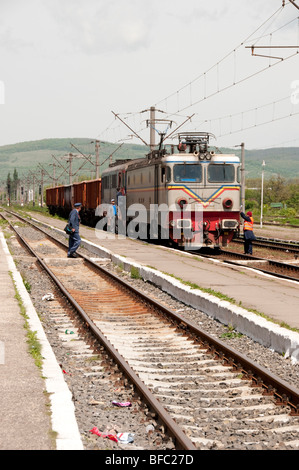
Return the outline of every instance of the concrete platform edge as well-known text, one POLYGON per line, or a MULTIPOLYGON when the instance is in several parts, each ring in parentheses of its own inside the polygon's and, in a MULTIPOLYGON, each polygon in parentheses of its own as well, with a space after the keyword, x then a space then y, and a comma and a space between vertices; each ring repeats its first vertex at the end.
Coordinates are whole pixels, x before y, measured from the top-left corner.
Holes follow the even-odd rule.
POLYGON ((75 416, 71 393, 63 377, 62 371, 57 362, 53 351, 48 341, 41 323, 39 319, 30 297, 25 287, 20 274, 9 251, 4 235, 0 231, 0 240, 7 259, 8 266, 14 280, 17 291, 21 298, 28 317, 28 322, 31 330, 35 332, 42 347, 43 363, 42 370, 42 374, 45 379, 45 388, 49 395, 49 399, 51 403, 51 412, 52 430, 57 433, 56 446, 56 450, 84 450, 75 416))
MULTIPOLYGON (((101 257, 109 258, 115 264, 130 272, 133 265, 137 268, 141 277, 146 281, 151 282, 178 300, 200 310, 211 317, 226 325, 231 325, 239 332, 246 335, 266 347, 291 359, 293 363, 299 362, 299 333, 294 332, 269 321, 241 307, 237 306, 206 293, 192 289, 179 281, 158 271, 139 264, 134 261, 120 256, 101 246, 82 238, 82 246, 87 248, 95 254, 101 257)), ((36 219, 32 219, 37 223, 52 229, 61 235, 65 235, 63 231, 57 228, 44 223, 36 219)))

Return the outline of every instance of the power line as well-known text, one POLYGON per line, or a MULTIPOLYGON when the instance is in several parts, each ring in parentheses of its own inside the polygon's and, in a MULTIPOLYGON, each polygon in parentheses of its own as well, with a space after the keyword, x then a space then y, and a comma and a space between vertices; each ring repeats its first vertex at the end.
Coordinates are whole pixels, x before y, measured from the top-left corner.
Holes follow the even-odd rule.
POLYGON ((227 114, 223 116, 219 116, 211 119, 205 119, 200 123, 202 124, 206 122, 218 122, 216 121, 227 119, 231 119, 235 117, 240 116, 244 119, 244 115, 254 112, 256 113, 260 110, 268 107, 272 107, 273 109, 273 116, 275 112, 275 106, 279 103, 283 103, 281 102, 287 101, 291 103, 290 99, 290 95, 289 95, 285 97, 260 106, 253 107, 244 111, 240 111, 232 114, 227 114))
MULTIPOLYGON (((227 59, 232 55, 234 55, 237 50, 241 47, 258 31, 269 21, 283 10, 283 7, 281 7, 277 10, 264 22, 249 36, 245 39, 230 52, 227 54, 220 60, 206 71, 195 78, 187 84, 182 87, 173 93, 169 95, 165 98, 159 101, 155 106, 164 102, 168 100, 172 97, 176 96, 185 89, 189 87, 194 83, 203 78, 205 79, 207 74, 216 68, 219 68, 219 65, 227 59)), ((183 110, 182 109, 177 111, 179 112, 183 110)), ((197 104, 196 102, 192 105, 197 104)))
MULTIPOLYGON (((276 12, 249 36, 234 49, 206 71, 178 90, 157 103, 158 104, 165 102, 165 107, 168 108, 168 103, 171 98, 173 101, 173 108, 176 102, 177 110, 176 112, 168 111, 168 117, 173 116, 199 104, 210 98, 215 96, 222 92, 226 91, 266 71, 282 62, 282 58, 279 57, 277 61, 262 68, 262 69, 249 73, 245 76, 237 78, 238 62, 237 51, 258 31, 272 19, 271 25, 273 23, 273 19, 277 19, 278 14, 282 13, 283 7, 280 7, 276 12), (233 79, 226 85, 220 86, 220 80, 228 80, 224 75, 220 76, 220 65, 229 59, 233 60, 233 64, 229 69, 233 74, 233 79), (201 96, 194 100, 192 99, 194 85, 200 81, 201 79, 201 96), (181 96, 184 91, 186 95, 189 87, 189 103, 180 104, 181 96), (214 82, 218 83, 209 93, 206 85, 214 82), (210 76, 211 72, 215 72, 217 76, 210 76)), ((283 59, 285 62, 295 56, 299 53, 298 47, 294 45, 297 49, 296 53, 292 53, 283 59)), ((281 29, 282 27, 273 30, 275 32, 281 29)))
MULTIPOLYGON (((284 2, 282 7, 278 9, 252 33, 230 52, 205 72, 201 74, 179 89, 158 102, 155 106, 164 102, 167 110, 167 101, 174 98, 177 103, 177 111, 170 114, 167 112, 167 117, 175 115, 177 116, 189 108, 194 106, 202 102, 252 78, 281 63, 281 59, 258 70, 247 74, 247 76, 238 78, 237 75, 239 64, 237 54, 238 50, 254 36, 255 44, 262 38, 270 35, 272 41, 272 35, 299 19, 299 17, 294 18, 283 25, 276 28, 270 33, 264 34, 270 28, 280 15, 286 5, 284 2), (224 86, 220 83, 223 79, 220 73, 220 67, 222 63, 232 58, 233 64, 232 68, 233 74, 233 78, 231 82, 224 86), (207 86, 208 84, 208 74, 214 71, 216 72, 216 85, 215 89, 208 92, 207 86), (194 101, 193 100, 194 91, 193 88, 200 80, 202 81, 203 95, 194 101), (188 91, 189 97, 189 104, 185 101, 183 104, 181 95, 183 91, 188 91), (264 27, 262 35, 256 38, 256 33, 262 29, 264 27)), ((245 114, 250 112, 259 110, 268 106, 273 105, 273 117, 275 105, 280 102, 290 97, 287 97, 273 102, 266 105, 260 106, 238 113, 210 120, 204 120, 203 123, 230 118, 240 115, 243 119, 245 114)), ((235 132, 239 132, 242 130, 246 130, 278 120, 297 115, 299 113, 291 113, 286 116, 273 118, 260 124, 256 122, 253 126, 245 127, 243 126, 235 132)), ((115 119, 100 135, 109 131, 116 133, 120 129, 120 125, 115 126, 115 119)), ((127 113, 123 120, 128 120, 141 114, 141 112, 127 113)), ((285 61, 297 55, 299 51, 295 52, 282 59, 285 61)), ((139 134, 147 128, 141 128, 137 133, 139 134)), ((120 141, 124 139, 113 139, 116 141, 120 141)), ((220 135, 229 135, 232 131, 227 134, 220 135)), ((123 116, 119 114, 116 116, 123 116)))
POLYGON ((281 120, 292 117, 298 115, 299 115, 299 111, 297 112, 288 114, 288 115, 277 117, 260 123, 256 123, 250 126, 244 127, 243 127, 239 129, 225 133, 221 134, 223 133, 218 134, 218 138, 226 136, 237 133, 255 128, 281 120))

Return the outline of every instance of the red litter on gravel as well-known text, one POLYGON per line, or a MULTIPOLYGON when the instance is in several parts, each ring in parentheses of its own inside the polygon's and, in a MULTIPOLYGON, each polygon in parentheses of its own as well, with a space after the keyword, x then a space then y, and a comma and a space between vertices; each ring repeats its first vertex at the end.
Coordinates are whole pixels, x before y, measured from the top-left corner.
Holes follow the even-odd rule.
POLYGON ((112 400, 112 404, 119 407, 129 407, 133 405, 129 402, 118 402, 114 400, 113 402, 112 400))
POLYGON ((97 427, 95 427, 90 430, 91 433, 95 434, 100 437, 107 438, 116 442, 118 442, 117 436, 112 434, 106 434, 99 431, 97 427))

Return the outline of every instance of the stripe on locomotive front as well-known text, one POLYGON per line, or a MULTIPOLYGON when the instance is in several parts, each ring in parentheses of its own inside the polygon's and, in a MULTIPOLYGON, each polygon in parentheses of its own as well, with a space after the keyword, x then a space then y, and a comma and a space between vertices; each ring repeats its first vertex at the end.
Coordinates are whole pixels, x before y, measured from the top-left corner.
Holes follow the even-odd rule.
POLYGON ((195 201, 199 202, 205 208, 209 206, 213 201, 223 193, 226 191, 231 190, 236 191, 240 191, 240 187, 238 186, 222 186, 215 191, 210 197, 206 199, 202 198, 192 190, 186 186, 184 185, 170 185, 172 186, 168 186, 168 190, 181 190, 187 194, 187 195, 192 197, 195 201))

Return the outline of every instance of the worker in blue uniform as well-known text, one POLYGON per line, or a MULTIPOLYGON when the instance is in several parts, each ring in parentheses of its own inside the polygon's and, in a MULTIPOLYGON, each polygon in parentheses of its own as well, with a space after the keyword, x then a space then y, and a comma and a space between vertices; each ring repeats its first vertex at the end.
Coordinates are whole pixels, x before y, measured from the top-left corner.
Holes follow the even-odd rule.
POLYGON ((117 231, 117 207, 115 204, 115 199, 111 199, 111 203, 108 209, 107 220, 107 231, 114 233, 118 232, 117 231))
POLYGON ((79 233, 80 218, 79 213, 81 209, 82 204, 81 203, 77 203, 75 204, 74 205, 74 209, 70 212, 68 223, 72 231, 72 232, 69 237, 68 259, 69 258, 75 258, 77 257, 76 252, 80 245, 81 241, 81 239, 79 233))
POLYGON ((243 228, 244 234, 244 250, 245 254, 253 255, 252 254, 252 241, 256 239, 256 238, 253 231, 254 220, 252 216, 252 212, 248 211, 246 215, 242 212, 240 212, 241 217, 244 219, 244 230, 243 228))

